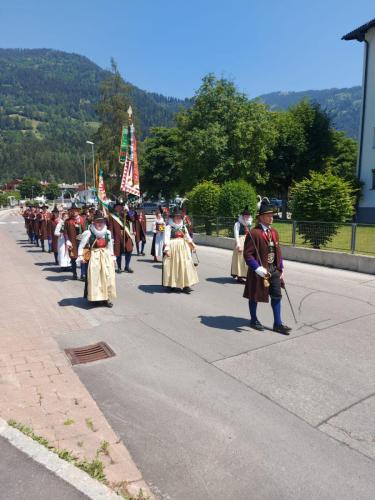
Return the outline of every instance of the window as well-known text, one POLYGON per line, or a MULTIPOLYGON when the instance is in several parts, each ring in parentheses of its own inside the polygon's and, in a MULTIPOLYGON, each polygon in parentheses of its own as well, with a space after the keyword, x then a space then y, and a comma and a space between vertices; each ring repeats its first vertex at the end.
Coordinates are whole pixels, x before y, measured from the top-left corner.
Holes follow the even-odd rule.
POLYGON ((372 169, 372 188, 370 189, 375 190, 375 169, 372 169))

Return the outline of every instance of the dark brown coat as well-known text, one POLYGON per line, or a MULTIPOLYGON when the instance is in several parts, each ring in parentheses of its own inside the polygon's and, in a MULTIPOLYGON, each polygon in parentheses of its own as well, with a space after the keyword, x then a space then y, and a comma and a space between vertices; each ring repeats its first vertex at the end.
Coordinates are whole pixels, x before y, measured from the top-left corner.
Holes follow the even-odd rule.
POLYGON ((50 220, 50 228, 52 240, 52 251, 55 253, 59 252, 58 251, 58 239, 59 237, 55 235, 55 232, 57 224, 59 220, 58 218, 53 215, 50 220))
POLYGON ((51 235, 50 215, 49 213, 45 213, 43 214, 39 214, 38 221, 39 219, 39 235, 41 240, 48 240, 48 239, 51 235))
MULTIPOLYGON (((253 228, 246 237, 245 241, 243 254, 246 261, 254 258, 258 263, 268 270, 268 243, 264 237, 262 228, 260 227, 253 228), (258 252, 261 260, 261 263, 259 263, 258 252)), ((248 268, 247 278, 244 293, 244 297, 250 300, 258 302, 269 302, 269 288, 264 286, 264 279, 259 276, 249 267, 248 268)), ((279 240, 279 236, 276 230, 272 228, 272 234, 275 245, 275 264, 280 273, 282 270, 282 258, 279 240)))
POLYGON ((114 243, 114 254, 117 258, 120 255, 125 252, 133 252, 133 243, 129 232, 125 231, 121 226, 117 220, 115 220, 110 214, 109 219, 109 229, 111 233, 114 243))
POLYGON ((147 226, 145 214, 142 212, 140 212, 135 215, 135 220, 133 223, 133 231, 135 235, 135 240, 137 244, 141 241, 146 242, 146 236, 147 226))
POLYGON ((78 251, 79 241, 76 237, 84 232, 85 228, 84 226, 84 222, 82 218, 78 221, 74 217, 70 217, 65 221, 64 226, 64 231, 65 239, 70 241, 72 243, 72 247, 69 251, 70 257, 74 259, 78 258, 78 251), (77 224, 78 228, 75 228, 77 224))

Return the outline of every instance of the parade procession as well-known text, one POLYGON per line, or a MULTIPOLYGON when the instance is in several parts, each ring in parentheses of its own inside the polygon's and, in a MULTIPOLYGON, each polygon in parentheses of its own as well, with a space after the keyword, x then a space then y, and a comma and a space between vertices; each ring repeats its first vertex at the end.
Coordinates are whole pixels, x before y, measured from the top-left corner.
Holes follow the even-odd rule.
POLYGON ((373 1, 286 2, 206 1, 175 2, 34 2, 3 0, 0 68, 0 500, 375 500, 375 25, 373 1))

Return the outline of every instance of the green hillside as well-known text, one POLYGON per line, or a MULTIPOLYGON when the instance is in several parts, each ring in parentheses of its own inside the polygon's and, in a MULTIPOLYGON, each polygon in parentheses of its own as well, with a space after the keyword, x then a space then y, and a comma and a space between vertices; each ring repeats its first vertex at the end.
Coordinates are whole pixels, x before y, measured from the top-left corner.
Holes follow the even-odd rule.
MULTIPOLYGON (((86 139, 90 139, 98 126, 95 105, 98 100, 100 83, 110 74, 86 58, 80 55, 45 49, 0 49, 0 180, 31 174, 38 176, 60 180, 81 180, 83 175, 81 166, 83 152, 88 149, 85 144, 86 139)), ((173 124, 173 117, 180 107, 189 105, 189 100, 181 100, 147 92, 129 84, 129 94, 140 126, 141 138, 146 136, 150 128, 156 125, 169 126, 173 124)))
POLYGON ((277 92, 261 95, 260 99, 267 104, 274 110, 286 109, 306 97, 313 101, 318 102, 323 108, 327 110, 332 118, 334 126, 339 130, 343 130, 351 137, 356 139, 358 137, 360 116, 360 111, 362 99, 362 90, 360 86, 350 88, 319 90, 311 90, 299 92, 277 92))

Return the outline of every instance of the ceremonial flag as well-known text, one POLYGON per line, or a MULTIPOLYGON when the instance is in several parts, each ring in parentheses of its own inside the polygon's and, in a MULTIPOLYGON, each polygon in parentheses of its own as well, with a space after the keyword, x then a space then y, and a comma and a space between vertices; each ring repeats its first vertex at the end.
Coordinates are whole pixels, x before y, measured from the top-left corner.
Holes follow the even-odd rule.
POLYGON ((134 195, 140 197, 139 172, 137 154, 137 145, 134 126, 132 120, 132 110, 130 106, 128 111, 129 119, 129 123, 127 127, 123 127, 119 161, 122 163, 122 158, 124 158, 124 168, 120 190, 134 195), (126 155, 123 154, 123 148, 126 144, 126 155), (126 135, 124 132, 126 129, 126 135))
POLYGON ((105 185, 103 176, 103 172, 102 168, 99 169, 98 178, 98 186, 97 195, 100 202, 103 206, 103 207, 108 208, 108 199, 106 193, 105 185))

